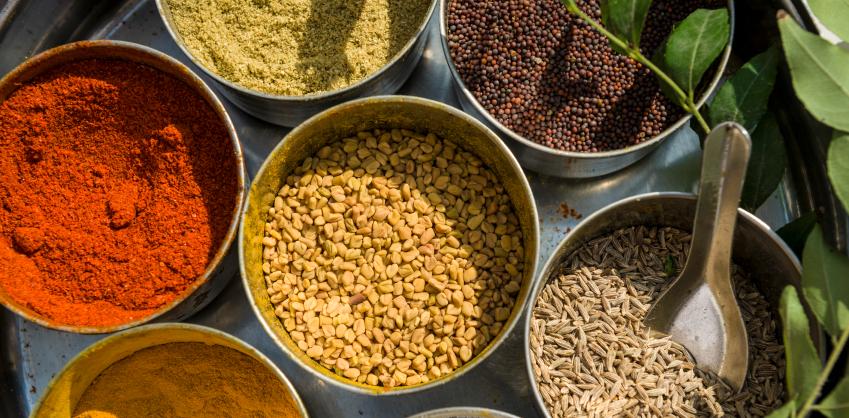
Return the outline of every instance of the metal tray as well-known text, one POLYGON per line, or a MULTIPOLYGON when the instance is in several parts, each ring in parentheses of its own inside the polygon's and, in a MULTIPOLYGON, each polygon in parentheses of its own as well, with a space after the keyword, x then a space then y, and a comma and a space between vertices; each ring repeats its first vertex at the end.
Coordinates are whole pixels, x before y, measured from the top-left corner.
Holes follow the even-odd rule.
MULTIPOLYGON (((458 380, 426 392, 377 399, 329 387, 286 359, 262 329, 249 306, 241 281, 234 279, 220 296, 188 322, 206 325, 226 331, 251 344, 280 366, 299 392, 313 417, 403 417, 424 411, 452 406, 475 406, 500 410, 524 417, 537 417, 524 366, 521 327, 517 327, 501 347, 483 364, 458 380)), ((147 45, 171 55, 193 68, 208 83, 214 83, 190 63, 167 33, 152 0, 132 0, 111 2, 52 0, 27 1, 0 0, 0 75, 8 72, 28 56, 58 44, 81 39, 118 39, 147 45)), ((528 173, 542 221, 540 263, 545 262, 559 241, 581 220, 561 215, 561 205, 566 205, 585 215, 621 198, 652 191, 694 192, 699 172, 701 152, 694 132, 686 129, 678 132, 649 157, 621 172, 597 179, 565 180, 528 173)), ((83 336, 48 330, 0 310, 0 417, 26 417, 52 377, 72 356, 103 336, 83 336)), ((434 19, 423 59, 399 94, 428 97, 459 108, 434 19)), ((264 158, 289 130, 250 117, 222 98, 232 118, 244 147, 250 175, 255 174, 264 158)), ((798 214, 796 191, 789 177, 756 215, 774 227, 779 227, 798 214)))

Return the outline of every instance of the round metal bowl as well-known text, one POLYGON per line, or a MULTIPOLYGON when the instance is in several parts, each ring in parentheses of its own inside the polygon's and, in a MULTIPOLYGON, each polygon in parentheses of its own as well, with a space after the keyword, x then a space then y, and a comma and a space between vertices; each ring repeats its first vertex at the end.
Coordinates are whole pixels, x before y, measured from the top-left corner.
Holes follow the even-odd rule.
POLYGON ((312 118, 291 132, 271 153, 260 169, 249 192, 239 236, 240 266, 248 297, 261 324, 287 357, 305 369, 312 375, 331 385, 362 394, 379 395, 412 393, 449 382, 463 375, 486 359, 505 339, 520 317, 529 294, 537 263, 539 243, 539 224, 535 203, 527 180, 515 159, 497 136, 476 120, 447 105, 421 98, 398 96, 385 96, 358 100, 334 107, 312 118), (337 375, 313 360, 298 348, 276 316, 268 292, 262 268, 262 247, 267 211, 288 175, 307 157, 312 156, 327 143, 343 139, 361 131, 381 128, 402 128, 414 130, 426 130, 448 140, 452 140, 466 150, 475 154, 491 168, 511 197, 524 237, 524 275, 521 287, 511 314, 500 332, 480 354, 454 372, 423 384, 390 388, 361 384, 337 375))
POLYGON ((454 408, 446 408, 423 412, 409 417, 410 418, 518 418, 517 416, 499 411, 484 408, 470 407, 458 407, 454 408))
POLYGON ((430 23, 438 0, 433 0, 422 23, 416 33, 388 63, 367 77, 342 89, 300 96, 275 95, 247 88, 226 79, 213 72, 199 61, 185 44, 173 21, 167 0, 156 0, 157 7, 167 30, 183 53, 197 66, 217 82, 217 90, 239 108, 260 119, 275 124, 290 127, 296 126, 310 117, 333 106, 352 100, 369 96, 391 94, 395 93, 411 75, 421 58, 430 32, 430 23))
POLYGON ((306 409, 295 389, 283 373, 263 354, 242 340, 223 332, 210 328, 196 325, 175 323, 149 325, 117 333, 95 343, 84 350, 70 361, 51 381, 31 413, 31 418, 64 417, 71 417, 81 397, 93 381, 105 370, 113 364, 143 349, 170 343, 194 342, 228 347, 251 357, 272 372, 285 387, 290 398, 298 410, 301 417, 309 417, 306 409))
MULTIPOLYGON (((534 142, 516 133, 502 124, 480 104, 471 91, 467 88, 454 63, 448 43, 447 15, 449 3, 455 0, 444 0, 440 12, 440 32, 444 55, 453 78, 455 91, 462 108, 467 112, 482 121, 503 139, 523 166, 544 175, 566 178, 591 178, 615 172, 630 166, 646 156, 659 147, 664 140, 685 126, 692 116, 687 114, 656 136, 642 143, 621 149, 601 152, 588 153, 557 150, 534 142)), ((697 103, 700 108, 707 100, 718 85, 731 53, 731 41, 727 45, 717 64, 712 67, 715 73, 697 103)), ((728 7, 730 14, 730 41, 734 39, 735 23, 734 0, 728 0, 728 7)))
POLYGON ((227 233, 218 246, 214 256, 201 276, 197 278, 185 292, 173 301, 144 318, 119 325, 107 326, 81 326, 64 324, 42 316, 28 307, 18 303, 0 288, 0 304, 28 320, 45 327, 63 331, 85 334, 109 333, 140 325, 155 319, 162 321, 179 321, 188 317, 205 306, 220 293, 237 271, 236 250, 231 251, 231 246, 236 236, 240 212, 245 200, 245 183, 247 175, 243 153, 235 130, 229 117, 220 101, 204 82, 178 61, 160 52, 144 46, 128 42, 101 40, 77 42, 54 48, 30 58, 0 80, 0 104, 21 85, 56 66, 75 61, 94 58, 119 59, 149 66, 172 76, 188 85, 207 102, 225 126, 230 138, 233 154, 238 166, 238 188, 236 201, 227 233))
MULTIPOLYGON (((621 200, 605 207, 585 219, 560 243, 544 266, 539 279, 534 286, 528 308, 532 310, 540 293, 548 281, 559 272, 560 267, 571 254, 587 242, 623 228, 642 225, 672 227, 691 232, 695 215, 696 197, 692 194, 665 192, 644 194, 621 200)), ((750 275, 755 285, 777 312, 780 296, 785 286, 792 285, 799 288, 801 277, 801 267, 797 258, 785 243, 762 221, 750 213, 739 209, 733 251, 733 261, 750 275)), ((544 404, 533 370, 530 347, 531 313, 525 317, 524 330, 524 344, 526 355, 526 368, 538 410, 547 417, 551 416, 544 404)), ((812 337, 816 346, 820 348, 821 332, 812 316, 810 320, 815 329, 812 337)), ((704 335, 705 340, 720 340, 720 336, 704 335)))

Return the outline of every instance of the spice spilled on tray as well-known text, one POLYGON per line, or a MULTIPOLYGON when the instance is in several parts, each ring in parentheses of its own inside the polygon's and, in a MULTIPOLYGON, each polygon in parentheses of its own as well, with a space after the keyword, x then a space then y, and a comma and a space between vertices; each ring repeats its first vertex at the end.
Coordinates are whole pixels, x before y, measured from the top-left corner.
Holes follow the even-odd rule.
POLYGON ((187 418, 198 417, 259 418, 294 418, 300 416, 296 404, 279 378, 263 364, 247 354, 225 346, 191 342, 162 344, 140 350, 113 364, 100 373, 85 391, 74 409, 73 418, 136 418, 159 417, 187 418))
POLYGON ((178 298, 203 274, 228 230, 238 197, 238 165, 226 127, 212 107, 190 86, 172 76, 148 66, 117 59, 88 59, 60 65, 19 86, 0 106, 0 231, 0 287, 13 301, 54 323, 71 326, 114 326, 141 319, 178 298))

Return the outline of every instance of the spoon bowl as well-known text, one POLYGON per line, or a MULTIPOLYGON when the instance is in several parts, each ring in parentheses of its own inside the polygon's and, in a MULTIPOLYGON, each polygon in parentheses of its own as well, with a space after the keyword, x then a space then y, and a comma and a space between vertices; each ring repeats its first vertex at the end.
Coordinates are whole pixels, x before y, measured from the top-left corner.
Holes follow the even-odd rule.
POLYGON ((691 245, 687 261, 681 273, 653 304, 643 322, 652 329, 666 334, 689 350, 700 367, 715 372, 737 391, 744 384, 748 368, 748 337, 731 281, 731 267, 732 245, 739 203, 751 150, 751 141, 744 127, 734 123, 725 123, 716 127, 708 136, 705 142, 699 194, 696 209, 691 245))

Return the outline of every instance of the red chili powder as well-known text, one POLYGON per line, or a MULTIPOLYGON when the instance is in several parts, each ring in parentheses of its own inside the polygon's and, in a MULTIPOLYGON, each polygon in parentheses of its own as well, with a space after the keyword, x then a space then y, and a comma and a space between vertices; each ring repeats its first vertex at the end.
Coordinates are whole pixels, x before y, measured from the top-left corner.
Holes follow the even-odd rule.
POLYGON ((237 164, 225 126, 207 102, 183 82, 154 68, 123 60, 86 59, 57 67, 16 89, 0 107, 0 287, 17 302, 60 324, 83 326, 118 325, 143 318, 181 295, 205 270, 227 231, 237 200, 237 164))

